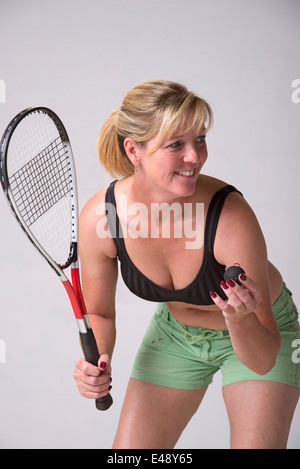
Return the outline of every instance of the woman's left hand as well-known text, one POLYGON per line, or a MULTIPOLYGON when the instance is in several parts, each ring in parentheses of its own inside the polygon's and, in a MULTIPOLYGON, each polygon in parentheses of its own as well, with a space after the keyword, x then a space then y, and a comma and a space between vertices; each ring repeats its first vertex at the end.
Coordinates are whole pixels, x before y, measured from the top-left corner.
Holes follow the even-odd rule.
POLYGON ((238 277, 242 284, 241 286, 233 280, 222 281, 221 286, 229 301, 225 301, 214 292, 210 292, 212 298, 214 302, 221 310, 226 320, 235 321, 239 321, 243 319, 251 313, 253 313, 261 301, 262 297, 261 289, 254 281, 242 274, 238 277))

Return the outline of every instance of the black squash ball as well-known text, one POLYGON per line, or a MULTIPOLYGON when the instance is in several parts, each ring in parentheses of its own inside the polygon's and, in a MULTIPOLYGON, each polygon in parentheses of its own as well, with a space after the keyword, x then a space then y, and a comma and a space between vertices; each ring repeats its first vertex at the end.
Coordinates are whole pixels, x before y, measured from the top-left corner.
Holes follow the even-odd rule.
POLYGON ((224 280, 232 279, 233 280, 240 285, 242 285, 238 278, 238 276, 242 273, 246 274, 245 273, 245 272, 240 266, 234 265, 227 268, 224 273, 224 280))

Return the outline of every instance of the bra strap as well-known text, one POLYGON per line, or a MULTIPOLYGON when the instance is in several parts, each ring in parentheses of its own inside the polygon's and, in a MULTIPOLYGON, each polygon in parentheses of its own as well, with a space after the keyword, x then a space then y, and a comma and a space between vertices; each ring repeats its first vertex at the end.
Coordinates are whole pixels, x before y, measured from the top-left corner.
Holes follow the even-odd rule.
POLYGON ((220 190, 216 192, 212 199, 208 210, 206 222, 205 242, 205 246, 207 246, 208 252, 212 254, 213 250, 216 232, 219 219, 225 200, 228 195, 233 192, 237 192, 242 195, 240 191, 238 191, 235 187, 231 185, 227 185, 220 190))
POLYGON ((123 234, 118 215, 117 214, 116 201, 114 192, 114 188, 117 181, 118 180, 114 180, 107 189, 105 197, 105 201, 106 215, 109 228, 112 237, 114 241, 117 248, 118 253, 122 248, 123 244, 123 234))

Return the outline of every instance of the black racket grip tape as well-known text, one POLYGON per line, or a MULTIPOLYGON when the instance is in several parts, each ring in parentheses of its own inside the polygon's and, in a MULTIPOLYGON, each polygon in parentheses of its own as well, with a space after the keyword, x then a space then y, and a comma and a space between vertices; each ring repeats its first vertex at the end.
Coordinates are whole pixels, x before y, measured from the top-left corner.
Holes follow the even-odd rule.
POLYGON ((224 280, 232 279, 233 280, 240 285, 242 285, 238 278, 238 277, 241 273, 245 274, 245 272, 240 266, 234 265, 227 268, 224 273, 224 280))
MULTIPOLYGON (((92 329, 88 329, 86 333, 80 332, 81 343, 86 361, 94 365, 94 366, 98 366, 98 360, 100 355, 99 354, 97 345, 92 329)), ((99 410, 105 410, 109 409, 113 402, 111 395, 107 394, 106 396, 99 398, 95 400, 96 408, 99 410)))

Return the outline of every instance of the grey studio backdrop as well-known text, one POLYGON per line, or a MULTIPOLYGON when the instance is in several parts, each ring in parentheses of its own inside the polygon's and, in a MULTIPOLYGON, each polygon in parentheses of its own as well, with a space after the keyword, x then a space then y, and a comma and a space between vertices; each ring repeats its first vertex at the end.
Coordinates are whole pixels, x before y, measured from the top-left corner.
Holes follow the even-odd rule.
MULTIPOLYGON (((299 306, 299 228, 300 70, 300 2, 296 0, 55 0, 49 2, 38 0, 0 0, 0 86, 0 127, 1 135, 9 120, 20 110, 35 104, 51 107, 63 120, 70 136, 76 160, 80 208, 99 189, 107 186, 112 179, 97 162, 96 141, 100 126, 109 113, 119 105, 124 94, 136 84, 151 79, 167 79, 182 82, 209 101, 215 113, 215 125, 208 137, 209 158, 203 172, 224 180, 241 190, 257 215, 267 241, 270 260, 280 269, 299 306)), ((117 295, 117 342, 113 360, 113 407, 105 413, 96 412, 93 402, 80 397, 72 376, 76 359, 81 356, 76 326, 69 302, 56 276, 27 240, 11 215, 4 196, 0 194, 1 227, 0 398, 0 448, 111 448, 134 356, 155 307, 153 303, 140 300, 127 291, 120 278, 117 295)), ((229 427, 221 389, 221 375, 217 374, 200 408, 178 443, 177 448, 229 448, 229 427)), ((300 448, 300 410, 298 405, 290 434, 289 448, 300 448)))

